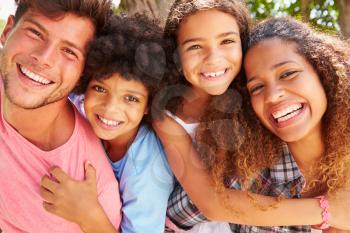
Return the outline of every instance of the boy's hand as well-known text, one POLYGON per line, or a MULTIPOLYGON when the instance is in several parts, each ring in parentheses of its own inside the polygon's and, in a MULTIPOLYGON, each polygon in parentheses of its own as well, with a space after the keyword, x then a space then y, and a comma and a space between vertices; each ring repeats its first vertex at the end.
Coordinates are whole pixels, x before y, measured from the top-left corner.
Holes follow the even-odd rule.
POLYGON ((85 165, 85 180, 81 181, 74 180, 59 168, 57 167, 52 168, 50 172, 52 179, 45 175, 41 180, 40 195, 44 199, 43 206, 46 211, 61 217, 69 221, 75 222, 81 226, 89 220, 87 219, 93 218, 95 213, 99 212, 103 208, 99 205, 96 184, 96 172, 93 166, 86 162, 85 165))

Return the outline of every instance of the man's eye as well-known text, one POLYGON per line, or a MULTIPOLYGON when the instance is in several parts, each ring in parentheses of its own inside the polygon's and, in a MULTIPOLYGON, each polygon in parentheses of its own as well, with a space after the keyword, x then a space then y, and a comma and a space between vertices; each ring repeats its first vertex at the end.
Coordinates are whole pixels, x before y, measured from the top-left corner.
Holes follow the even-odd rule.
POLYGON ((28 31, 29 31, 31 36, 35 37, 42 38, 42 34, 40 32, 33 28, 29 28, 28 31))
POLYGON ((72 50, 68 48, 64 48, 62 49, 63 51, 64 52, 69 56, 77 57, 76 53, 72 50))

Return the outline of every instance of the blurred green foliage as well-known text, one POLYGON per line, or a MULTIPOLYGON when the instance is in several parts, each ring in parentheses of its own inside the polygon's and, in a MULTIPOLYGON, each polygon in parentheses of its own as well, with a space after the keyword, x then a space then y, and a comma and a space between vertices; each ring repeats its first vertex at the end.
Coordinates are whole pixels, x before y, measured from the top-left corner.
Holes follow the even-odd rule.
POLYGON ((302 7, 302 0, 247 0, 247 3, 250 9, 252 15, 255 19, 260 20, 264 19, 271 16, 285 16, 289 15, 294 17, 308 21, 315 26, 322 30, 331 31, 339 31, 340 29, 338 22, 339 16, 339 12, 338 7, 335 0, 314 0, 304 1, 307 3, 304 13, 302 7))
POLYGON ((5 27, 6 21, 5 20, 0 19, 0 32, 2 32, 4 25, 5 27))

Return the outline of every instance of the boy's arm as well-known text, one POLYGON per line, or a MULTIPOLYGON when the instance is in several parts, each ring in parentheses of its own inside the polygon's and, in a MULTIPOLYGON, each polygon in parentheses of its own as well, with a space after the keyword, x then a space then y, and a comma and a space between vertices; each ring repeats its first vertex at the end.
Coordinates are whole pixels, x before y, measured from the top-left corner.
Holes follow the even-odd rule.
POLYGON ((123 200, 121 230, 124 233, 142 232, 147 233, 163 233, 164 231, 167 205, 169 196, 173 188, 173 176, 169 167, 166 161, 166 156, 159 141, 153 135, 152 140, 144 140, 138 148, 132 146, 130 150, 135 154, 129 154, 120 181, 121 196, 123 200))
MULTIPOLYGON (((212 220, 225 221, 238 224, 262 226, 316 225, 322 222, 321 214, 322 212, 317 199, 285 199, 277 202, 276 198, 249 193, 230 189, 226 189, 224 194, 227 198, 232 208, 227 208, 221 200, 222 196, 217 194, 213 181, 203 166, 196 151, 193 147, 190 137, 186 134, 185 130, 169 117, 164 116, 164 120, 156 121, 153 125, 164 146, 170 164, 175 175, 191 199, 202 213, 208 218, 212 220), (265 210, 256 207, 251 197, 260 205, 267 206, 276 206, 265 210)), ((332 226, 345 229, 350 229, 349 215, 341 205, 350 206, 349 192, 343 192, 337 197, 333 198, 330 206, 333 217, 331 221, 332 226)))
POLYGON ((41 182, 40 193, 44 200, 43 207, 49 212, 65 219, 69 221, 77 223, 85 233, 116 233, 119 231, 114 227, 119 225, 119 220, 117 220, 120 213, 118 204, 111 204, 114 203, 119 203, 120 201, 113 198, 111 199, 107 197, 115 196, 114 194, 118 188, 111 185, 98 196, 96 185, 96 171, 92 166, 86 163, 85 165, 86 171, 86 179, 83 181, 77 181, 71 178, 59 168, 56 167, 51 170, 51 175, 57 180, 54 181, 46 176, 43 177, 41 182), (108 217, 116 220, 116 223, 112 224, 108 217), (100 201, 109 205, 109 207, 100 205, 100 201), (109 192, 110 188, 115 189, 113 192, 109 192), (108 216, 105 211, 106 211, 112 216, 108 216), (109 210, 108 208, 114 208, 113 210, 109 210))

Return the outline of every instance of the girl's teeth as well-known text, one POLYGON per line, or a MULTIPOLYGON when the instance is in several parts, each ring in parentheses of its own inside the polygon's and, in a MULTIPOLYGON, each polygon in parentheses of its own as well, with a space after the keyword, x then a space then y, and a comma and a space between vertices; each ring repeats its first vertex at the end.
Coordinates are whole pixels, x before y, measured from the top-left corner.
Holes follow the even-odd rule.
POLYGON ((29 78, 34 81, 40 83, 44 85, 46 85, 50 83, 50 81, 36 74, 35 74, 29 70, 22 66, 20 66, 20 68, 22 72, 23 73, 29 78))
POLYGON ((203 73, 204 76, 209 77, 216 77, 221 76, 225 74, 226 70, 221 71, 217 72, 203 73))

